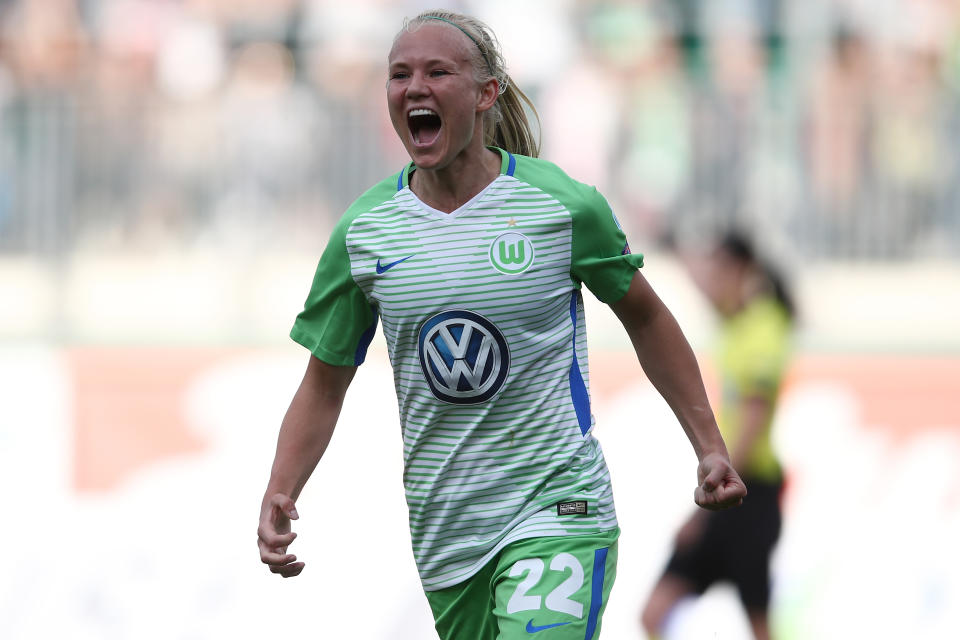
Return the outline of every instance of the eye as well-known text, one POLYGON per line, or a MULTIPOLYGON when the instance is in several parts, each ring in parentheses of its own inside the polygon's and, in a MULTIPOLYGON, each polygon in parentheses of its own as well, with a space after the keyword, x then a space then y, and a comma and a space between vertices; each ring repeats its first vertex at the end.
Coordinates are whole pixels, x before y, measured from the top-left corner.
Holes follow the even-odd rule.
POLYGON ((433 70, 429 73, 430 77, 441 77, 447 75, 449 75, 449 72, 445 70, 441 69, 437 69, 433 70))
POLYGON ((402 71, 395 71, 389 75, 389 80, 398 80, 405 79, 409 76, 406 72, 402 71))

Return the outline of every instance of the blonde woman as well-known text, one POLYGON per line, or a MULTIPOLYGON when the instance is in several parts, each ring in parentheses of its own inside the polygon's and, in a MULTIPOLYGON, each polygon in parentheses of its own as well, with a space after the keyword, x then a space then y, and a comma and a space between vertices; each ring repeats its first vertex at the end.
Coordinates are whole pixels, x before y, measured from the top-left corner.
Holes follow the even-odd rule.
POLYGON ((404 477, 414 555, 441 639, 514 639, 541 632, 554 639, 598 637, 602 614, 615 577, 618 529, 608 471, 592 430, 581 283, 614 309, 630 335, 642 366, 674 409, 699 458, 696 502, 709 510, 739 504, 746 490, 731 464, 707 401, 696 362, 674 319, 638 272, 643 257, 632 253, 605 199, 594 189, 574 180, 541 159, 523 108, 529 102, 508 77, 493 34, 481 21, 447 11, 428 11, 408 21, 395 39, 388 60, 387 100, 393 125, 412 160, 403 170, 372 187, 349 208, 334 231, 321 258, 303 312, 297 317, 290 336, 312 352, 305 376, 282 423, 273 467, 263 501, 258 534, 261 560, 285 578, 300 574, 305 564, 288 551, 296 499, 329 442, 347 388, 381 320, 394 372, 404 442, 404 477))

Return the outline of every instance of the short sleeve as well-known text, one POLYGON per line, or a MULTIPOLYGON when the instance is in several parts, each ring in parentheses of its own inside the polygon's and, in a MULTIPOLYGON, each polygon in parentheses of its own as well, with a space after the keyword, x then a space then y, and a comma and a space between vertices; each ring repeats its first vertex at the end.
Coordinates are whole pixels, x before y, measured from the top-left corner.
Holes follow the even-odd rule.
POLYGON ((570 208, 573 218, 572 256, 571 273, 575 279, 585 284, 601 301, 609 304, 618 301, 625 294, 636 271, 643 266, 643 255, 632 253, 624 233, 606 200, 596 189, 585 187, 578 206, 570 208))
POLYGON ((346 242, 347 223, 343 219, 335 229, 319 261, 310 291, 302 311, 297 317, 290 334, 292 339, 306 348, 319 359, 331 365, 342 366, 359 365, 364 361, 367 349, 375 334, 378 317, 376 311, 352 277, 346 242))

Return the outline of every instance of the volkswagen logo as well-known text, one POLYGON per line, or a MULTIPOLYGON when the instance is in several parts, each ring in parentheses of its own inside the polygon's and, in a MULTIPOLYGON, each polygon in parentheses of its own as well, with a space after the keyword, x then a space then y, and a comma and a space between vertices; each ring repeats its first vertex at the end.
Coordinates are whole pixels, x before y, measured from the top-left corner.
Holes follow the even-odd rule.
POLYGON ((507 376, 510 358, 506 341, 500 330, 491 322, 481 315, 463 310, 448 310, 432 316, 420 328, 418 340, 418 354, 423 373, 433 395, 442 401, 457 404, 477 404, 487 401, 499 391, 507 376))

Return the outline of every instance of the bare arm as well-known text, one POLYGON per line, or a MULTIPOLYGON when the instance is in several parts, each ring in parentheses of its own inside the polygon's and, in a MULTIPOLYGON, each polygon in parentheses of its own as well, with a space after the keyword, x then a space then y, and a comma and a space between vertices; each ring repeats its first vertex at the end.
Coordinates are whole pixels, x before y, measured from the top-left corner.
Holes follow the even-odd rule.
POLYGON ((286 553, 287 546, 297 537, 291 530, 290 520, 298 518, 295 502, 327 447, 332 436, 347 389, 356 371, 356 367, 341 367, 329 365, 311 356, 303 379, 282 421, 270 479, 262 502, 258 535, 261 560, 274 572, 286 577, 297 576, 302 570, 305 563, 296 561, 296 556, 286 553))
POLYGON ((744 484, 732 466, 704 388, 700 371, 693 352, 675 319, 641 274, 637 271, 624 298, 610 305, 627 331, 644 372, 672 409, 693 447, 699 461, 698 472, 699 485, 695 491, 695 501, 699 506, 709 509, 719 509, 740 504, 746 492, 744 484))

